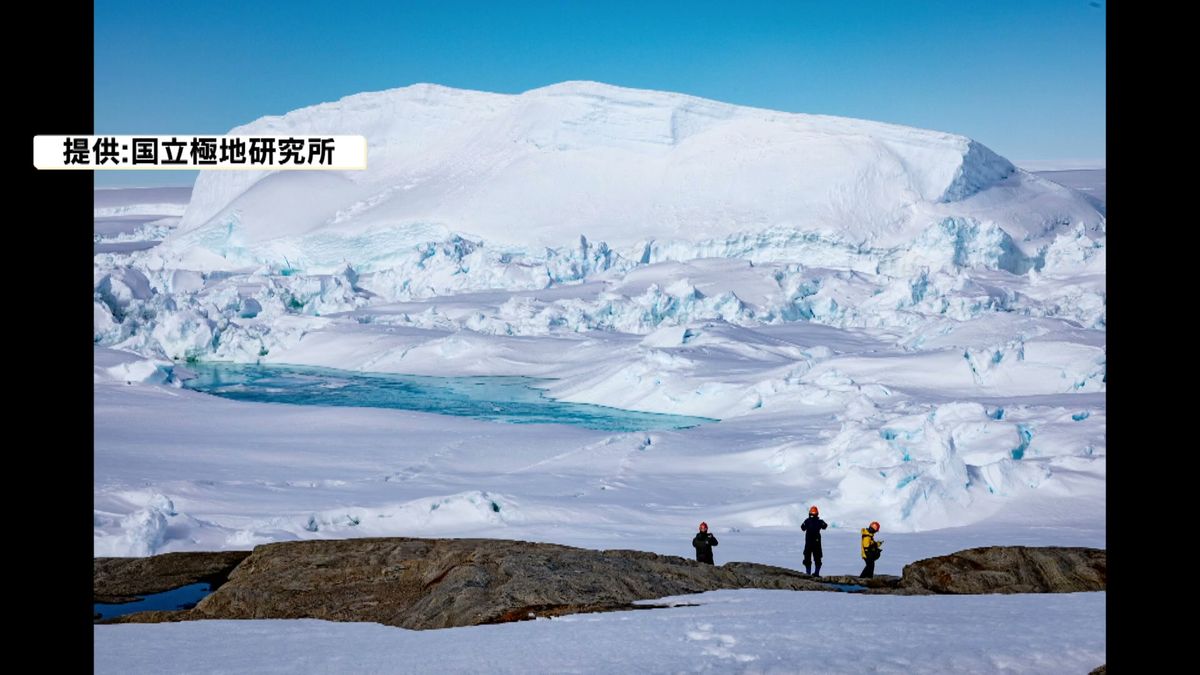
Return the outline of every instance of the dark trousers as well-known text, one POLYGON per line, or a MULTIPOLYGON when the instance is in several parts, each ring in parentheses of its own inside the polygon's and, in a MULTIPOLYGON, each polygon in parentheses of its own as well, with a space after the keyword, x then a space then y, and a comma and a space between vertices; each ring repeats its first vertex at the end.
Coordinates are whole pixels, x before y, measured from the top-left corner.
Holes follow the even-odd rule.
POLYGON ((803 564, 807 569, 815 560, 815 566, 819 569, 822 563, 822 548, 820 542, 814 543, 806 543, 803 554, 803 564))
POLYGON ((859 576, 862 578, 872 578, 874 573, 875 560, 871 559, 865 561, 865 566, 862 572, 859 576))

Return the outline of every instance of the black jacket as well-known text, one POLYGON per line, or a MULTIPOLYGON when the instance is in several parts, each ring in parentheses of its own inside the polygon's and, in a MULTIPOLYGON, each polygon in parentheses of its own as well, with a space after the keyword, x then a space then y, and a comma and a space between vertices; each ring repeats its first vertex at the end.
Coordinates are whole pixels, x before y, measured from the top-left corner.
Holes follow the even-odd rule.
POLYGON ((707 532, 698 532, 693 539, 693 545, 696 549, 696 556, 697 561, 713 564, 713 558, 712 547, 719 545, 715 536, 707 532))
POLYGON ((818 544, 822 541, 820 531, 827 528, 827 523, 815 515, 811 515, 802 523, 801 528, 806 534, 806 543, 814 543, 818 544))

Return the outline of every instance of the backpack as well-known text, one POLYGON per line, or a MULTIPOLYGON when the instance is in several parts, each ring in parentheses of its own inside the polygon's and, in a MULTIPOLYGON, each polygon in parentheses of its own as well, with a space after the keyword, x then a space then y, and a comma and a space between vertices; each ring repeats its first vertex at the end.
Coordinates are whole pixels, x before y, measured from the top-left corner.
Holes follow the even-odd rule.
POLYGON ((865 550, 866 558, 869 561, 873 561, 879 559, 881 555, 881 551, 879 545, 873 541, 865 550))

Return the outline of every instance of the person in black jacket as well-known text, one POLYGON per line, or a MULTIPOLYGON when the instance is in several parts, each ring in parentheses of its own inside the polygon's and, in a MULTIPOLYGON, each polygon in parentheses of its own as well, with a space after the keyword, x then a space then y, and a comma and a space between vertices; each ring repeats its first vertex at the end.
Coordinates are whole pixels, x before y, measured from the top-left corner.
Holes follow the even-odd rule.
POLYGON ((693 539, 692 543, 696 550, 696 560, 704 563, 713 564, 713 558, 712 547, 718 545, 718 542, 714 535, 708 532, 708 527, 706 522, 701 522, 699 526, 699 531, 693 539))
POLYGON ((821 530, 827 528, 827 523, 819 518, 819 510, 815 505, 810 508, 808 518, 802 523, 801 528, 805 533, 805 542, 803 563, 807 574, 812 574, 811 563, 815 562, 815 576, 819 577, 822 564, 821 530))

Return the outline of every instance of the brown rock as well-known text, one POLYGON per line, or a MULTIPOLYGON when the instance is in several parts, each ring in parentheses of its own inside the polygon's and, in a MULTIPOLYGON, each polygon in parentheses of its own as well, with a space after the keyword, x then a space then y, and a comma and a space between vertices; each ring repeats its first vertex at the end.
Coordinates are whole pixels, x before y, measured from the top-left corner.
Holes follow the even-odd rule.
POLYGON ((870 578, 863 578, 855 576, 845 575, 837 576, 822 576, 818 578, 820 582, 844 585, 865 587, 869 590, 880 590, 895 589, 899 587, 901 581, 901 577, 886 575, 876 575, 870 578))
POLYGON ((105 624, 130 623, 148 623, 179 622, 193 619, 188 610, 148 610, 119 616, 99 622, 105 624))
POLYGON ((814 578, 791 569, 743 562, 714 566, 679 557, 627 550, 596 551, 551 544, 485 539, 370 538, 366 539, 296 541, 261 545, 251 552, 169 554, 139 559, 96 559, 96 599, 155 593, 199 581, 214 583, 216 589, 192 610, 136 613, 113 621, 146 622, 215 619, 313 618, 337 621, 368 621, 418 630, 503 622, 574 613, 643 608, 636 601, 722 589, 746 588, 835 591, 834 583, 866 587, 865 594, 1066 592, 1105 590, 1106 558, 1104 550, 1080 548, 986 547, 925 560, 905 566, 903 578, 881 575, 869 579, 847 576, 814 578))
POLYGON ((229 573, 244 559, 250 555, 250 551, 224 551, 226 552, 170 553, 142 558, 94 558, 94 578, 93 601, 100 603, 118 603, 134 601, 145 595, 162 592, 195 583, 206 582, 217 586, 224 582, 229 573))
POLYGON ((231 574, 227 583, 202 600, 192 612, 195 618, 315 618, 338 621, 370 621, 413 629, 476 625, 568 613, 626 608, 634 601, 727 588, 773 588, 799 590, 834 590, 794 570, 750 563, 731 563, 717 568, 679 557, 627 550, 596 551, 549 544, 483 539, 434 539, 376 538, 363 539, 287 542, 260 546, 231 574))
POLYGON ((1102 549, 1057 547, 996 546, 977 548, 915 562, 904 566, 902 588, 927 590, 940 594, 1031 593, 1098 591, 1106 591, 1106 551, 1102 549))

